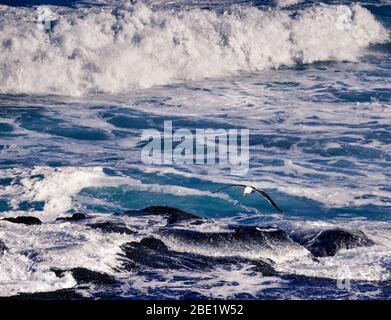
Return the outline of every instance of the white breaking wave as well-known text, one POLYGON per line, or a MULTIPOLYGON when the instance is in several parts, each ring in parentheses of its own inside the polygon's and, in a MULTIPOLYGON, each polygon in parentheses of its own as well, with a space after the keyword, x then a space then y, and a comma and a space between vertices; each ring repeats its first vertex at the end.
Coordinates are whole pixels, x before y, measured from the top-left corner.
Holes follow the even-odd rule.
POLYGON ((207 191, 201 191, 197 189, 169 185, 145 184, 140 181, 130 177, 110 176, 106 175, 102 167, 64 167, 60 168, 36 167, 33 169, 18 169, 0 170, 0 178, 13 177, 17 177, 17 182, 0 189, 0 197, 8 198, 13 210, 5 213, 9 216, 17 216, 25 213, 18 210, 18 207, 21 201, 42 201, 44 204, 43 211, 30 212, 31 215, 37 216, 44 221, 51 221, 62 215, 69 210, 80 208, 75 198, 83 189, 91 187, 95 188, 106 187, 126 187, 132 190, 170 194, 178 196, 205 196, 222 199, 236 203, 226 195, 213 194, 207 191))
POLYGON ((297 4, 302 2, 302 0, 276 0, 275 2, 277 6, 282 7, 286 7, 288 6, 297 4))
POLYGON ((296 12, 281 10, 264 11, 253 7, 233 7, 222 14, 211 11, 196 9, 177 11, 151 8, 141 3, 131 6, 124 6, 119 9, 104 7, 69 9, 51 7, 53 16, 57 17, 50 32, 46 32, 39 21, 38 10, 0 6, 0 93, 56 94, 78 96, 94 92, 125 93, 135 88, 144 88, 186 81, 223 77, 243 72, 252 72, 294 64, 330 60, 356 60, 369 44, 387 41, 388 33, 368 10, 358 5, 340 6, 315 5, 296 12))
MULTIPOLYGON (((15 210, 17 209, 19 202, 24 200, 35 201, 43 201, 45 204, 43 212, 38 212, 41 218, 45 220, 51 220, 69 210, 73 207, 72 197, 78 193, 84 188, 103 185, 110 186, 115 186, 126 182, 118 177, 109 177, 105 175, 102 169, 98 167, 90 168, 65 168, 53 169, 42 167, 38 167, 31 170, 28 169, 24 170, 13 169, 0 172, 0 176, 4 175, 19 176, 20 180, 18 184, 7 186, 0 191, 0 196, 12 196, 11 204, 15 210), (41 174, 44 178, 40 179, 41 174)), ((17 210, 14 215, 20 214, 17 210)))

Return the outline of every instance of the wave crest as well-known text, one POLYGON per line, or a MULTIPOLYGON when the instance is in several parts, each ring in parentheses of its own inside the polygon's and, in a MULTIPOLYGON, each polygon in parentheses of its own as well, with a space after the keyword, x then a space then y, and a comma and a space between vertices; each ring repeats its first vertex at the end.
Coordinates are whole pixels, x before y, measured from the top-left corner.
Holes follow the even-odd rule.
POLYGON ((2 53, 0 57, 0 93, 56 94, 78 96, 92 92, 124 93, 135 88, 146 88, 185 81, 228 76, 242 71, 251 72, 299 63, 329 60, 355 60, 369 44, 386 41, 388 37, 387 31, 368 11, 358 5, 348 6, 335 6, 317 5, 295 12, 284 10, 263 11, 253 7, 234 7, 222 14, 211 11, 195 9, 183 11, 155 10, 140 3, 126 9, 98 8, 61 9, 52 7, 57 18, 52 31, 46 32, 37 26, 37 10, 31 9, 1 7, 2 13, 0 20, 0 43, 2 53))

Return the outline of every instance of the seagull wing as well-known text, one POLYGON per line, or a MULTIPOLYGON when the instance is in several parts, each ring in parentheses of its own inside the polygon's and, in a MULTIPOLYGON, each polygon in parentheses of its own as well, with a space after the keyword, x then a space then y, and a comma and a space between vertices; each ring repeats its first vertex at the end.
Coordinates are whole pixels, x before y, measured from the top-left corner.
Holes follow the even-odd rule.
POLYGON ((221 191, 227 188, 232 187, 245 187, 243 188, 247 187, 246 185, 238 184, 233 184, 225 186, 224 187, 212 192, 212 193, 216 193, 221 191))
POLYGON ((266 198, 271 205, 281 213, 283 213, 283 212, 277 205, 271 197, 265 192, 261 190, 254 187, 253 188, 265 198, 266 198))

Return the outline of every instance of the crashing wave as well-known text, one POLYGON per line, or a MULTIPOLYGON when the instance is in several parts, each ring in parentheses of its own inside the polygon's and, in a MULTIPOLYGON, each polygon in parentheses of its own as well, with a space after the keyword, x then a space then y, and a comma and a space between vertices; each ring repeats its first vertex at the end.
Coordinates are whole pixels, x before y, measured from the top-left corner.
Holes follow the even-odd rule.
POLYGON ((83 8, 74 9, 51 7, 54 19, 43 26, 36 9, 1 7, 0 28, 0 94, 53 94, 78 96, 94 92, 125 93, 135 89, 208 78, 217 78, 236 74, 240 72, 252 72, 284 66, 330 60, 356 60, 369 44, 387 41, 388 33, 368 10, 358 5, 342 6, 315 5, 298 11, 280 10, 276 9, 267 11, 252 7, 232 7, 223 13, 199 9, 183 10, 152 9, 144 4, 139 3, 132 6, 83 8))

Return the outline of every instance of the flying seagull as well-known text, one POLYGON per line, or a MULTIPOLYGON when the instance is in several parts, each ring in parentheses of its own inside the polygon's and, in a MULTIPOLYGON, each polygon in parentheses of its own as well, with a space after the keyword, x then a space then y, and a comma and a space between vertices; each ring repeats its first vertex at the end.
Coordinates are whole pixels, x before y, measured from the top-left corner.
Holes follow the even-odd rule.
POLYGON ((276 209, 281 213, 283 213, 283 212, 277 205, 271 197, 265 192, 253 186, 244 185, 240 184, 231 184, 224 187, 213 192, 211 193, 216 193, 221 191, 227 188, 232 187, 244 187, 243 196, 249 195, 255 192, 257 192, 265 198, 266 198, 269 203, 276 209))

